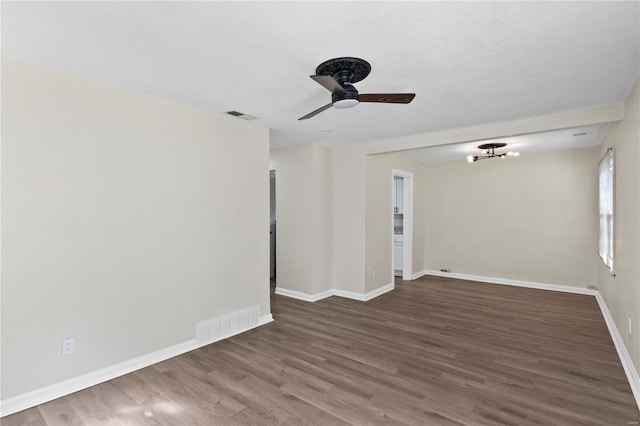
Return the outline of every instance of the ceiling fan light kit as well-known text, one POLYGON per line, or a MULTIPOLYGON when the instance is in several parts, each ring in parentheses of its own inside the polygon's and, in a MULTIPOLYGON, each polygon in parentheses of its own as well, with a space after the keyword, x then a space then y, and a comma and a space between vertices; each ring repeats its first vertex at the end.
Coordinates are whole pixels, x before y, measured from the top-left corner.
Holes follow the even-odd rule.
POLYGON ((341 99, 334 101, 332 106, 335 108, 341 109, 345 109, 354 107, 358 105, 360 100, 356 99, 350 99, 346 98, 348 99, 341 99))
POLYGON ((478 147, 484 155, 468 156, 466 160, 470 163, 485 159, 496 158, 518 157, 521 153, 510 151, 502 153, 496 153, 495 149, 504 147, 508 144, 504 143, 487 143, 478 146, 478 147))
POLYGON ((357 90, 353 85, 367 77, 371 70, 371 65, 363 59, 351 57, 342 57, 328 60, 320 64, 316 69, 316 75, 311 75, 310 78, 317 82, 332 93, 331 103, 317 109, 298 119, 303 120, 313 117, 331 107, 339 109, 345 109, 354 107, 363 102, 392 103, 409 104, 415 96, 415 93, 373 94, 366 94, 360 95, 357 90))

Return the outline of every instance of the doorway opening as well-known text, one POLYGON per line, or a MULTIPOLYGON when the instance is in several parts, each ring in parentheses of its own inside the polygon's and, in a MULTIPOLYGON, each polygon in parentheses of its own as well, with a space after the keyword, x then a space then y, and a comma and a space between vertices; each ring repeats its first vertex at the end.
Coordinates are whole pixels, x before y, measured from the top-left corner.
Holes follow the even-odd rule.
POLYGON ((392 169, 392 261, 391 282, 394 282, 396 276, 401 278, 406 281, 413 279, 412 266, 413 247, 412 240, 413 216, 413 173, 400 170, 392 169))
POLYGON ((270 284, 272 291, 275 289, 276 277, 276 170, 270 170, 270 284))

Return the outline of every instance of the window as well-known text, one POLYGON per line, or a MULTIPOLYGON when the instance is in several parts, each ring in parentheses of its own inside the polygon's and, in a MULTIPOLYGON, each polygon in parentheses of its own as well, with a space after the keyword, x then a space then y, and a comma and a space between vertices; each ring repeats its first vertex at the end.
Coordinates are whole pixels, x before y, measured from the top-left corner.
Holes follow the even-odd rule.
POLYGON ((614 254, 613 251, 613 240, 614 222, 613 218, 614 210, 614 162, 613 149, 609 148, 599 164, 599 211, 600 227, 599 238, 599 254, 602 259, 609 269, 613 269, 614 254))

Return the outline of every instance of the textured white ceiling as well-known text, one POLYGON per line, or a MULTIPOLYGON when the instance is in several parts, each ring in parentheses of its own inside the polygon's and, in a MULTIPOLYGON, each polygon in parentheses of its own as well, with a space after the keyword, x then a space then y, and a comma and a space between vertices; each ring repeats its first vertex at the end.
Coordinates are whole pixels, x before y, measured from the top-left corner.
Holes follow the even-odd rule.
POLYGON ((258 117, 254 123, 271 129, 272 148, 311 142, 330 144, 360 143, 383 138, 515 119, 555 112, 615 104, 624 101, 639 69, 639 2, 70 2, 4 2, 2 6, 2 51, 102 81, 175 100, 215 112, 236 110, 258 117), (361 93, 416 92, 416 99, 409 105, 364 104, 348 110, 331 109, 311 119, 297 122, 299 117, 329 102, 331 94, 309 78, 319 63, 338 56, 356 56, 368 60, 373 68, 370 76, 356 85, 361 93))

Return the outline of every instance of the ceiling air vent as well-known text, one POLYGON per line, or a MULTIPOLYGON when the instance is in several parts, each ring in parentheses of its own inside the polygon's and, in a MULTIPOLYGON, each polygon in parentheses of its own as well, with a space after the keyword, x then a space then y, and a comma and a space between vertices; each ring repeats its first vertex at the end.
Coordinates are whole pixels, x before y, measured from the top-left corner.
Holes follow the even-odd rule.
POLYGON ((228 111, 227 114, 246 120, 254 120, 258 118, 250 115, 249 115, 236 111, 228 111))

